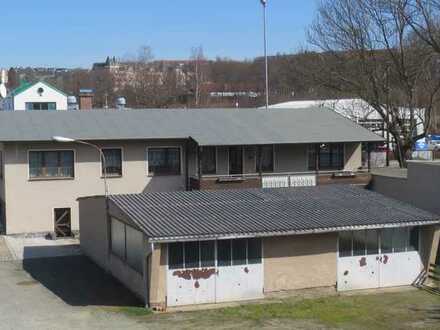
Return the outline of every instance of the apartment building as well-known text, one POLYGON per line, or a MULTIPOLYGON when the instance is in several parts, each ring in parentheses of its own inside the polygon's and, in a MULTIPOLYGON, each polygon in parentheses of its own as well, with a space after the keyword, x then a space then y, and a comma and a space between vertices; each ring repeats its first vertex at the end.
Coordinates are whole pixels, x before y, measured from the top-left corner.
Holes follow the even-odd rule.
POLYGON ((382 141, 382 138, 329 110, 311 109, 292 111, 281 109, 270 110, 242 109, 210 109, 170 110, 115 110, 32 112, 0 112, 0 149, 2 157, 2 175, 0 181, 0 199, 2 204, 3 222, 7 234, 40 234, 55 233, 59 236, 71 235, 79 230, 78 198, 104 194, 104 181, 108 182, 110 194, 204 190, 311 186, 338 183, 365 185, 371 179, 367 169, 361 169, 361 143, 369 145, 382 141), (105 162, 95 148, 83 142, 91 143, 102 149, 105 162), (66 139, 54 141, 55 135, 66 139))

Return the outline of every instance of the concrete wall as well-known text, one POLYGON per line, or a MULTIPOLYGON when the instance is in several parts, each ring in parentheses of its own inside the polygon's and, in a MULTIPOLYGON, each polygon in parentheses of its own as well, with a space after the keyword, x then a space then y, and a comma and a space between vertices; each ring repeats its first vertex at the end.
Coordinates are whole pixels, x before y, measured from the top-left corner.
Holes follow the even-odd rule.
POLYGON ((264 286, 265 292, 300 289, 315 287, 335 286, 337 279, 337 233, 332 233, 328 234, 264 238, 263 243, 264 267, 264 286))
MULTIPOLYGON (((5 164, 6 204, 7 234, 46 232, 54 231, 53 208, 72 208, 72 230, 79 230, 78 204, 76 199, 83 196, 104 195, 104 182, 101 176, 101 164, 99 156, 96 150, 88 146, 74 144, 40 143, 26 144, 5 144, 4 160, 5 164), (62 180, 29 180, 28 150, 75 150, 75 178, 62 180)), ((139 193, 144 192, 185 190, 185 177, 184 142, 180 141, 161 142, 136 141, 132 142, 106 142, 100 146, 117 148, 122 147, 123 151, 123 176, 119 178, 110 178, 108 181, 111 193, 139 193), (149 176, 147 172, 148 166, 146 159, 146 152, 147 146, 182 146, 182 168, 181 175, 173 176, 149 176)))
POLYGON ((54 89, 47 85, 43 83, 39 82, 30 88, 21 93, 14 97, 13 104, 13 109, 8 110, 26 110, 26 102, 56 102, 56 110, 67 110, 67 96, 54 89), (44 91, 42 95, 37 92, 39 88, 43 88, 44 91))
POLYGON ((344 170, 347 171, 357 171, 362 165, 362 144, 360 143, 346 143, 344 149, 344 163, 345 161, 344 170))
POLYGON ((440 192, 440 162, 426 162, 410 161, 408 164, 408 177, 406 178, 384 175, 373 175, 371 189, 384 195, 412 204, 417 207, 427 210, 440 215, 440 204, 439 200, 440 192))

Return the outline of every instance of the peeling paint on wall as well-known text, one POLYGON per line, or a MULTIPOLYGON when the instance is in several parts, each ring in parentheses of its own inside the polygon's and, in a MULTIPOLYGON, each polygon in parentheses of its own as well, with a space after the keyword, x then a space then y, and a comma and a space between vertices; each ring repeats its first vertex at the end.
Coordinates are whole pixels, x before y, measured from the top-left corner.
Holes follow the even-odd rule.
POLYGON ((177 270, 173 272, 173 275, 186 280, 189 280, 194 279, 192 280, 208 279, 216 273, 216 272, 215 268, 206 268, 202 269, 195 269, 181 270, 177 270))

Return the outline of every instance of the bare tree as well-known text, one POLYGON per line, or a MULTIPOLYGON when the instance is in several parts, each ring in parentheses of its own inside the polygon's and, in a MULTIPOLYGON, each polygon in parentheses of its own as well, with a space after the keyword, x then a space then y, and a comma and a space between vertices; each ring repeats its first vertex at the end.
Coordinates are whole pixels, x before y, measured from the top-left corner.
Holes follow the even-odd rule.
POLYGON ((204 64, 206 60, 204 56, 203 47, 201 46, 191 48, 191 60, 193 64, 193 70, 192 77, 193 75, 192 87, 194 91, 195 106, 198 107, 200 103, 200 99, 201 87, 205 79, 204 64))
POLYGON ((323 0, 318 10, 318 15, 309 32, 309 41, 324 52, 318 56, 320 66, 316 68, 315 75, 316 80, 327 87, 340 91, 344 90, 357 97, 364 99, 378 112, 385 122, 396 144, 396 155, 401 166, 405 166, 411 150, 416 140, 424 136, 430 124, 431 114, 434 106, 439 100, 440 81, 436 78, 433 69, 439 59, 424 42, 414 34, 404 15, 408 1, 402 0, 323 0), (417 134, 418 116, 423 120, 422 134, 417 134))

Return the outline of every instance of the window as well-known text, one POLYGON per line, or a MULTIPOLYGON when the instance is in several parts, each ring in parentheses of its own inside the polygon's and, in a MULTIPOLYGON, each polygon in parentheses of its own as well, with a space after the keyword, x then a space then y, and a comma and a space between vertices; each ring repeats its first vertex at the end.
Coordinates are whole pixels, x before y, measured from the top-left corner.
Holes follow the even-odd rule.
POLYGON ((186 242, 185 244, 184 242, 185 250, 184 256, 185 258, 185 267, 188 268, 199 268, 200 264, 199 263, 200 257, 199 242, 186 242))
MULTIPOLYGON (((344 144, 323 144, 319 146, 319 153, 318 158, 319 170, 342 170, 344 166, 344 144)), ((316 170, 316 153, 317 149, 316 145, 311 145, 309 149, 309 154, 308 158, 309 170, 316 170)))
POLYGON ((221 240, 217 242, 217 250, 218 262, 218 266, 230 266, 231 264, 231 240, 221 240))
POLYGON ((201 156, 202 170, 202 174, 216 174, 216 147, 204 147, 201 156))
POLYGON ((273 172, 274 170, 274 147, 272 146, 263 146, 261 149, 261 171, 264 172, 273 172))
POLYGON ((230 147, 229 150, 229 174, 232 175, 236 175, 243 174, 243 148, 241 147, 230 147))
POLYGON ((340 232, 339 235, 339 257, 345 257, 352 256, 352 232, 340 232))
POLYGON ((181 171, 181 161, 180 148, 148 148, 148 171, 149 175, 180 175, 181 171))
POLYGON ((25 106, 26 108, 26 110, 56 110, 56 103, 54 102, 26 102, 25 106))
POLYGON ((0 149, 0 179, 4 178, 3 177, 3 153, 0 149))
POLYGON ((30 178, 74 178, 74 155, 73 151, 29 151, 29 172, 30 178))
POLYGON ((257 264, 261 263, 262 259, 262 244, 261 239, 248 239, 248 264, 257 264))
POLYGON ((122 260, 126 262, 131 268, 140 273, 143 273, 143 262, 145 250, 144 249, 143 234, 139 231, 129 226, 122 222, 112 218, 111 221, 111 252, 122 260))
POLYGON ((105 159, 105 167, 102 159, 102 175, 106 174, 107 176, 111 176, 115 177, 122 176, 122 150, 120 149, 103 149, 103 151, 105 159))
POLYGON ((215 241, 204 241, 200 242, 200 252, 201 256, 200 257, 201 263, 201 267, 214 267, 215 265, 215 241))
POLYGON ((245 239, 235 239, 237 240, 232 240, 232 264, 235 265, 245 265, 247 262, 247 240, 245 239))
POLYGON ((183 248, 183 243, 172 243, 168 245, 169 265, 169 269, 179 269, 184 268, 184 264, 183 259, 184 259, 183 248))
POLYGON ((384 254, 404 252, 414 251, 418 251, 419 241, 419 227, 414 227, 410 228, 388 228, 380 230, 365 230, 345 232, 339 232, 339 257, 359 256, 368 255, 384 254), (380 252, 379 249, 379 236, 380 238, 380 252))

